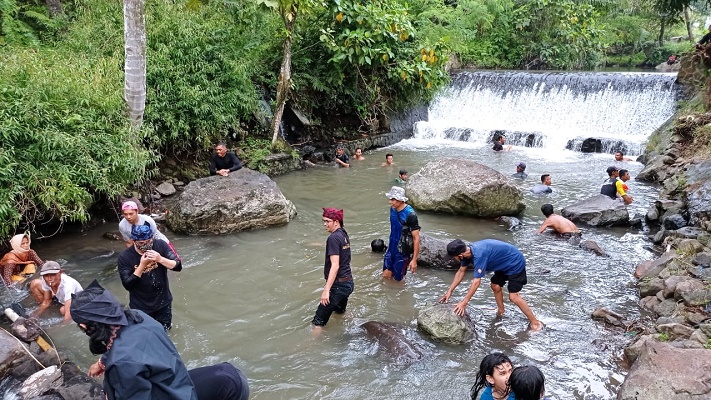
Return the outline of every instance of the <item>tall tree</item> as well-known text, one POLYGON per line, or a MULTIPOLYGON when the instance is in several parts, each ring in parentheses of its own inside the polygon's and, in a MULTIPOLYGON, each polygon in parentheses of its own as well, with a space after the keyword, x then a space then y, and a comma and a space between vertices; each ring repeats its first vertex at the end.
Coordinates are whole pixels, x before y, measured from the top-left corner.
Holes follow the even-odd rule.
POLYGON ((134 130, 140 129, 143 119, 146 97, 146 38, 145 15, 145 0, 124 0, 124 21, 125 61, 124 70, 125 76, 124 97, 131 126, 134 130))
MULTIPOLYGON (((285 105, 290 92, 291 78, 291 55, 293 37, 297 14, 300 7, 296 0, 278 0, 278 12, 284 23, 286 30, 286 34, 283 46, 283 55, 277 87, 276 98, 276 103, 270 127, 272 134, 272 145, 277 142, 285 105)), ((266 1, 265 4, 270 5, 266 1)))

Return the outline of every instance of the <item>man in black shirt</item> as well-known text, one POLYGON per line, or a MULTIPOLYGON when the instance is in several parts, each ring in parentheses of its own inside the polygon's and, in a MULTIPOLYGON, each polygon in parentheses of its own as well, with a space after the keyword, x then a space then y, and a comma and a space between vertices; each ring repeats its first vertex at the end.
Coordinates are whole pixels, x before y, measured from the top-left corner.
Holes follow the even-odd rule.
POLYGON ((336 151, 336 156, 335 160, 340 166, 345 167, 349 167, 349 156, 345 153, 343 148, 342 147, 338 147, 336 151))
POLYGON ((493 145, 492 149, 497 152, 502 151, 508 151, 511 149, 511 145, 504 147, 505 140, 505 136, 504 135, 500 135, 494 142, 494 147, 493 145))
POLYGON ((320 298, 320 302, 312 322, 314 326, 314 332, 318 333, 327 323, 333 311, 340 314, 345 313, 349 295, 354 291, 354 284, 350 265, 351 259, 350 239, 347 233, 343 228, 343 210, 332 208, 323 208, 323 223, 325 228, 330 234, 326 243, 326 254, 324 268, 324 276, 326 282, 320 298))
POLYGON ((211 156, 209 165, 210 175, 217 175, 226 176, 231 172, 237 171, 242 168, 241 162, 233 152, 227 152, 226 145, 224 142, 219 142, 215 147, 215 153, 211 156))
POLYGON ((170 329, 172 321, 172 295, 170 291, 167 273, 168 268, 177 272, 182 270, 182 265, 180 261, 167 243, 159 239, 154 239, 152 229, 146 225, 133 225, 131 233, 133 245, 127 248, 118 256, 118 270, 123 287, 129 291, 129 308, 141 310, 163 325, 166 330, 170 329))

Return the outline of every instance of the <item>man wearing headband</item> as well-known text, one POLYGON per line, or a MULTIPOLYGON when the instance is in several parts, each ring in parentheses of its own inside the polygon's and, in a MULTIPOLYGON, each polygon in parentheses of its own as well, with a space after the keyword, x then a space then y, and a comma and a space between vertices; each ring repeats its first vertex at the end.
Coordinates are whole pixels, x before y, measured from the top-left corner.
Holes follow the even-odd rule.
POLYGON ((417 216, 413 208, 406 203, 408 199, 405 195, 405 189, 394 185, 386 195, 390 203, 390 223, 391 229, 386 253, 384 257, 384 263, 382 275, 385 278, 391 278, 402 282, 408 270, 414 273, 417 268, 417 261, 420 245, 420 228, 417 216), (403 249, 401 245, 401 236, 404 234, 411 234, 413 246, 412 249, 403 249))
POLYGON ((312 321, 315 331, 320 331, 327 323, 333 311, 342 315, 346 310, 349 295, 354 291, 354 284, 350 265, 351 259, 350 239, 343 227, 343 210, 332 208, 324 208, 322 218, 325 229, 330 233, 326 243, 326 254, 324 268, 324 277, 326 283, 322 292, 319 305, 312 321))
POLYGON ((167 243, 159 239, 155 239, 151 228, 146 225, 134 225, 131 234, 133 245, 122 252, 118 259, 118 271, 124 288, 129 291, 129 306, 133 309, 141 310, 162 324, 166 330, 170 329, 172 321, 172 295, 170 291, 167 273, 168 268, 177 272, 182 270, 182 263, 167 243))
POLYGON ((441 303, 447 303, 456 287, 461 283, 465 276, 468 267, 474 265, 474 278, 468 291, 463 300, 456 304, 454 310, 457 315, 463 316, 466 311, 467 305, 478 289, 484 276, 488 272, 494 272, 490 285, 494 293, 497 309, 497 316, 504 315, 503 286, 508 285, 509 300, 519 308, 529 320, 531 330, 537 331, 543 328, 543 324, 536 318, 527 303, 519 293, 527 281, 524 256, 516 247, 508 243, 492 239, 487 239, 467 244, 458 239, 450 242, 446 248, 448 256, 456 261, 460 262, 460 266, 449 289, 439 301, 441 303))
POLYGON ((158 230, 157 226, 154 220, 149 216, 139 213, 137 202, 131 201, 126 201, 121 205, 123 217, 119 223, 119 230, 123 238, 126 243, 126 247, 131 247, 133 243, 131 237, 131 230, 133 225, 146 225, 150 227, 154 234, 154 238, 162 240, 169 244, 171 243, 166 236, 158 230))
POLYGON ((108 400, 121 399, 141 400, 162 399, 166 400, 173 399, 198 400, 193 383, 173 343, 168 337, 161 325, 140 310, 123 309, 117 299, 94 280, 83 292, 72 296, 70 309, 71 317, 89 337, 89 349, 94 354, 102 354, 101 359, 90 368, 88 374, 92 376, 104 375, 104 391, 108 400))

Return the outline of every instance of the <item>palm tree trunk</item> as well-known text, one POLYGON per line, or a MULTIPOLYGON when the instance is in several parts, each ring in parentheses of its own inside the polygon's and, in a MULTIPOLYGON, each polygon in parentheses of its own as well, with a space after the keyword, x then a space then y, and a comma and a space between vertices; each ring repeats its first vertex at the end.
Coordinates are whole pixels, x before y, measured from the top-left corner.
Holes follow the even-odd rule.
POLYGON ((664 45, 664 39, 665 25, 665 19, 663 16, 661 19, 660 34, 659 32, 658 42, 660 47, 664 45))
POLYGON ((693 44, 695 42, 691 26, 690 15, 688 6, 687 6, 685 7, 684 8, 684 18, 687 30, 688 36, 689 41, 693 44))
POLYGON ((136 130, 141 128, 145 108, 146 92, 146 39, 145 16, 145 0, 124 0, 124 28, 125 50, 125 64, 124 69, 125 75, 124 98, 126 104, 131 127, 136 130))
POLYGON ((270 128, 273 136, 272 145, 277 142, 285 105, 290 91, 292 46, 293 34, 295 27, 296 13, 296 9, 293 5, 293 3, 289 3, 286 9, 280 9, 281 14, 287 31, 287 35, 284 42, 283 52, 283 56, 277 88, 276 99, 276 105, 270 128))

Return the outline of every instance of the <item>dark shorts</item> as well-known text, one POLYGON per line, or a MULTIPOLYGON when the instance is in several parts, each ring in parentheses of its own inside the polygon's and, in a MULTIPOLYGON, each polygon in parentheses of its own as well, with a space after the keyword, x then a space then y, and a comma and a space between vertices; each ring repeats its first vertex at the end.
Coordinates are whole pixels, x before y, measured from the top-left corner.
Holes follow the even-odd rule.
POLYGON ((507 275, 500 271, 496 271, 493 275, 491 279, 491 283, 502 287, 506 285, 508 280, 508 293, 516 293, 520 292, 524 285, 527 284, 527 278, 525 268, 521 273, 513 275, 507 275))
POLYGON ((330 318, 331 314, 334 312, 343 314, 346 310, 349 295, 354 291, 354 284, 353 280, 345 282, 334 282, 329 293, 329 304, 325 306, 319 303, 317 310, 311 324, 317 326, 325 326, 330 318))

